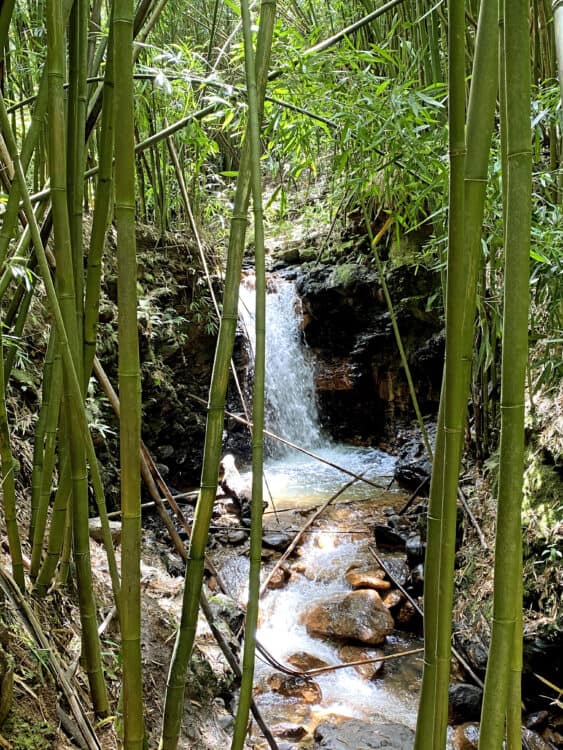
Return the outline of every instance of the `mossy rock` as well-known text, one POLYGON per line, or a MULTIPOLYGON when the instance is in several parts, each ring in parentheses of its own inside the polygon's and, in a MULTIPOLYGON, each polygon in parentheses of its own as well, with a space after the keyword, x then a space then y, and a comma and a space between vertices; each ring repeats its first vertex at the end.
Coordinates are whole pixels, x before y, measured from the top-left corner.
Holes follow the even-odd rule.
POLYGON ((345 290, 362 279, 363 273, 362 274, 363 268, 354 263, 344 263, 344 264, 336 266, 330 275, 327 281, 327 288, 340 288, 345 290))
POLYGON ((290 245, 277 251, 275 255, 276 260, 280 261, 286 264, 294 264, 300 261, 300 253, 298 247, 290 245))
POLYGON ((302 262, 311 262, 316 260, 319 253, 318 249, 314 247, 307 247, 299 250, 299 260, 302 262))

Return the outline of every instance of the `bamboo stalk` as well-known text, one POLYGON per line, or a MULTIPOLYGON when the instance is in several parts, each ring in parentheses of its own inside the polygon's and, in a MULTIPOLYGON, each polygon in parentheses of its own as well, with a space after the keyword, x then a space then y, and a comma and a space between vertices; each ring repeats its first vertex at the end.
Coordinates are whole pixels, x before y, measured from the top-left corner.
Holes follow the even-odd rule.
POLYGON ((525 378, 528 355, 529 261, 531 215, 531 182, 532 162, 530 120, 529 0, 511 0, 504 4, 505 80, 507 164, 503 344, 501 381, 501 427, 497 530, 495 550, 493 621, 481 720, 479 750, 499 750, 503 740, 505 716, 507 709, 511 720, 509 735, 513 744, 520 725, 519 715, 520 709, 519 675, 522 645, 521 626, 521 512, 524 459, 525 378), (508 706, 508 694, 515 703, 508 706))
POLYGON ((98 180, 88 255, 84 308, 84 382, 86 387, 91 372, 96 349, 96 338, 101 288, 102 260, 109 215, 112 192, 113 153, 114 137, 114 57, 112 25, 110 25, 106 66, 104 79, 98 180))
POLYGON ((242 675, 231 750, 242 750, 247 732, 247 728, 254 676, 256 633, 259 611, 262 540, 263 486, 265 401, 266 306, 266 276, 262 196, 260 125, 261 114, 258 99, 254 51, 252 41, 251 18, 248 0, 241 0, 247 90, 248 94, 249 122, 248 132, 250 148, 250 165, 254 220, 255 270, 256 288, 255 347, 253 405, 251 530, 250 537, 250 562, 248 584, 248 599, 245 621, 242 675))
POLYGON ((133 34, 134 12, 133 0, 115 0, 113 22, 115 93, 115 121, 120 125, 115 131, 115 211, 117 227, 118 293, 119 392, 121 405, 120 426, 120 468, 122 523, 122 582, 120 608, 122 662, 123 666, 122 689, 124 732, 124 747, 128 750, 142 750, 144 739, 141 640, 140 548, 141 542, 140 471, 141 387, 137 324, 137 274, 135 228, 135 187, 133 61, 133 34))
MULTIPOLYGON (((448 265, 446 366, 440 408, 436 452, 433 468, 428 516, 428 542, 425 578, 436 583, 425 587, 425 663, 415 746, 417 750, 439 750, 445 746, 447 719, 447 690, 449 682, 451 631, 451 611, 453 596, 453 566, 455 551, 456 496, 463 441, 463 430, 470 379, 470 369, 481 232, 488 167, 488 159, 496 99, 497 43, 497 0, 484 0, 481 4, 466 129, 464 135, 462 112, 457 113, 455 144, 451 127, 452 149, 459 151, 467 142, 467 155, 464 166, 463 197, 459 195, 459 173, 456 179, 457 205, 463 204, 463 215, 451 224, 448 265)), ((465 94, 465 63, 458 59, 455 92, 458 110, 462 107, 465 94)), ((465 30, 463 14, 458 6, 458 31, 460 42, 456 46, 450 22, 450 49, 459 53, 465 30)))

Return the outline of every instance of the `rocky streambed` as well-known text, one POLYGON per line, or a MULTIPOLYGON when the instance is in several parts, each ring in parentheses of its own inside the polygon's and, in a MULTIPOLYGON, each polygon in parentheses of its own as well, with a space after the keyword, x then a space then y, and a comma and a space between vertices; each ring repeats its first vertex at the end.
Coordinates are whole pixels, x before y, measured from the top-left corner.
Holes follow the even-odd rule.
MULTIPOLYGON (((283 747, 313 746, 330 748, 370 747, 408 748, 412 743, 421 668, 420 620, 413 606, 395 585, 409 586, 409 571, 404 552, 380 549, 386 570, 376 563, 369 547, 374 544, 374 521, 386 521, 385 510, 403 503, 403 493, 381 492, 377 498, 351 501, 345 495, 321 515, 271 582, 262 600, 258 640, 272 660, 258 656, 256 680, 257 703, 283 747), (393 656, 407 651, 407 656, 393 656)), ((291 510, 266 516, 264 578, 314 508, 291 510), (275 541, 279 550, 267 549, 275 541)), ((240 604, 245 603, 247 563, 244 541, 240 546, 221 550, 220 572, 240 604)))

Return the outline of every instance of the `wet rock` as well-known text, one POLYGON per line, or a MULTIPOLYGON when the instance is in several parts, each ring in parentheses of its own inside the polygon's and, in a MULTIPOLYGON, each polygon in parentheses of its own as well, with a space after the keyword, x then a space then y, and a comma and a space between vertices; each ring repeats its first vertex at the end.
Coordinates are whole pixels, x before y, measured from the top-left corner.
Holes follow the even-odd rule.
POLYGON ((165 459, 173 457, 175 453, 175 448, 171 445, 163 445, 157 447, 156 452, 160 459, 166 460, 165 459))
POLYGON ((239 529, 234 529, 232 530, 228 530, 216 535, 216 539, 222 543, 231 545, 235 546, 239 545, 243 543, 247 540, 249 535, 247 530, 239 529))
POLYGON ((323 748, 327 750, 384 750, 412 750, 414 742, 414 732, 407 727, 399 724, 389 723, 377 725, 364 722, 355 718, 338 723, 322 723, 317 726, 314 736, 316 748, 323 748))
POLYGON ((376 544, 379 549, 383 549, 401 552, 405 550, 406 544, 406 536, 402 533, 389 527, 388 525, 377 524, 374 531, 376 544))
MULTIPOLYGON (((400 450, 395 468, 394 476, 395 480, 400 486, 413 491, 417 489, 421 492, 427 493, 429 489, 429 482, 432 468, 420 430, 418 428, 414 433, 410 433, 404 442, 400 450)), ((427 426, 430 443, 434 444, 436 432, 435 424, 427 426)))
POLYGON ((282 722, 271 727, 272 733, 277 737, 290 740, 300 740, 306 736, 307 732, 306 728, 300 725, 289 722, 282 722))
POLYGON ((416 595, 422 594, 424 585, 424 567, 422 563, 413 568, 410 573, 408 581, 409 587, 412 591, 416 595))
POLYGON ((289 246, 279 250, 276 253, 276 259, 283 264, 293 264, 299 262, 300 257, 299 248, 296 246, 289 245, 289 246))
POLYGON ((232 633, 237 633, 243 623, 245 615, 244 611, 233 598, 221 593, 217 593, 209 601, 211 609, 215 618, 219 620, 223 620, 228 626, 232 633))
POLYGON ((334 595, 324 600, 314 602, 302 618, 308 632, 313 635, 357 640, 372 645, 379 645, 393 629, 393 619, 376 591, 372 590, 361 590, 334 595))
POLYGON ((229 731, 233 728, 234 722, 234 717, 230 714, 224 714, 219 716, 217 720, 218 725, 225 731, 229 731))
POLYGON ((407 581, 409 570, 407 565, 402 557, 382 556, 382 558, 386 568, 389 572, 389 577, 392 582, 404 586, 407 581))
POLYGON ((404 597, 398 589, 394 589, 385 594, 382 599, 384 605, 390 610, 395 608, 399 606, 404 601, 404 597))
POLYGON ((274 574, 271 578, 268 583, 268 589, 280 589, 284 587, 288 582, 290 578, 291 574, 290 569, 286 566, 282 565, 276 570, 274 574))
POLYGON ((185 571, 185 563, 179 555, 174 553, 167 552, 164 557, 164 561, 166 566, 167 571, 170 576, 179 577, 183 576, 185 571))
POLYGON ((355 589, 372 589, 380 591, 388 591, 391 587, 391 583, 385 579, 385 572, 380 568, 360 568, 350 567, 346 573, 345 577, 348 583, 355 589))
MULTIPOLYGON (((377 274, 374 270, 357 263, 343 263, 337 266, 312 266, 302 270, 297 279, 297 289, 302 298, 305 314, 304 336, 307 343, 315 352, 319 371, 328 371, 336 359, 349 376, 344 379, 326 378, 323 387, 317 392, 322 421, 334 438, 348 440, 357 436, 363 439, 378 439, 395 434, 398 421, 409 421, 414 415, 407 384, 395 344, 392 323, 387 310, 377 274)), ((426 310, 426 296, 438 281, 438 277, 427 273, 414 277, 403 269, 392 270, 389 284, 408 358, 411 363, 415 385, 425 413, 434 413, 438 403, 444 350, 434 352, 428 341, 443 327, 438 316, 426 310), (425 351, 424 366, 419 366, 419 351, 421 356, 425 351)))
POLYGON ((418 624, 420 616, 411 602, 407 600, 401 606, 395 616, 395 626, 399 629, 408 630, 415 629, 418 624))
POLYGON ((475 723, 466 723, 456 727, 454 731, 452 741, 454 750, 478 750, 479 732, 479 724, 475 723))
MULTIPOLYGON (((101 521, 98 517, 89 519, 89 533, 91 538, 100 543, 103 543, 102 528, 101 521)), ((114 546, 120 544, 121 538, 121 523, 117 521, 109 521, 110 531, 114 546)))
POLYGON ((308 247, 300 249, 299 254, 299 258, 301 262, 310 262, 315 260, 319 254, 319 249, 315 247, 308 247))
POLYGON ((551 748, 559 748, 563 747, 563 734, 554 730, 550 727, 546 728, 542 734, 544 739, 549 743, 551 748))
MULTIPOLYGON (((340 660, 347 663, 377 658, 385 655, 381 649, 365 649, 350 645, 345 645, 340 648, 338 653, 340 660)), ((359 675, 365 680, 370 680, 375 678, 382 670, 384 666, 384 661, 376 661, 355 665, 354 668, 359 675)))
POLYGON ((306 652, 296 652, 288 657, 287 662, 300 671, 305 672, 314 669, 322 668, 328 666, 328 663, 322 659, 306 652))
POLYGON ((277 673, 273 673, 267 680, 268 687, 273 691, 290 698, 295 698, 304 703, 309 704, 313 704, 320 703, 322 699, 322 692, 318 683, 310 679, 293 676, 284 675, 277 673))
POLYGON ((420 534, 410 535, 406 543, 407 564, 411 567, 424 562, 426 547, 421 538, 420 534))
POLYGON ((523 728, 522 732, 522 736, 525 741, 527 745, 527 750, 551 750, 550 744, 543 739, 540 735, 533 731, 527 728, 523 728))
POLYGON ((285 551, 290 544, 293 538, 293 535, 282 532, 268 532, 264 534, 262 541, 264 546, 281 552, 285 551))
POLYGON ((545 727, 547 723, 549 716, 548 712, 545 710, 541 710, 528 715, 525 721, 525 725, 528 729, 541 732, 545 727))
MULTIPOLYGON (((548 638, 537 633, 524 636, 523 657, 524 662, 523 683, 523 691, 529 695, 527 702, 530 710, 540 710, 545 708, 545 700, 541 696, 542 691, 538 691, 538 682, 533 673, 539 674, 557 686, 563 683, 563 660, 561 656, 563 644, 563 635, 553 627, 552 633, 548 638)), ((539 548, 537 554, 541 554, 539 548)))
POLYGON ((241 509, 249 505, 251 501, 251 488, 248 482, 243 479, 240 474, 236 465, 235 457, 231 454, 226 454, 221 460, 219 466, 218 482, 220 487, 228 498, 232 498, 241 509))
POLYGON ((473 685, 462 683, 450 685, 448 692, 448 722, 455 725, 479 720, 480 718, 482 699, 483 693, 481 688, 473 685))
POLYGON ((430 478, 432 465, 426 457, 415 460, 408 460, 399 458, 396 465, 394 475, 395 481, 402 487, 410 490, 414 490, 420 487, 420 492, 427 487, 430 478), (421 487, 423 482, 427 483, 421 487))
POLYGON ((459 630, 455 635, 455 646, 459 649, 470 665, 480 677, 484 677, 487 663, 487 646, 471 634, 466 633, 465 631, 459 630))

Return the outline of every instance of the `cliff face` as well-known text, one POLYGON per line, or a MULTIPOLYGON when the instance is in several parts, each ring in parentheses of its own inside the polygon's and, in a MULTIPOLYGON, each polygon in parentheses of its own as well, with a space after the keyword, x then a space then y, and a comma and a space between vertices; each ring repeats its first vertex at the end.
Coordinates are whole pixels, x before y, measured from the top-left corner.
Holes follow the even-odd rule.
MULTIPOLYGON (((348 263, 335 267, 307 265, 292 271, 304 308, 303 336, 316 357, 317 365, 316 381, 319 406, 323 423, 335 438, 343 440, 378 440, 393 441, 398 429, 415 416, 391 321, 377 273, 361 265, 348 263)), ((434 415, 438 409, 444 354, 443 325, 438 313, 428 310, 428 300, 436 291, 439 281, 436 275, 422 269, 414 276, 412 269, 400 267, 392 272, 387 280, 399 328, 423 415, 434 415)))

